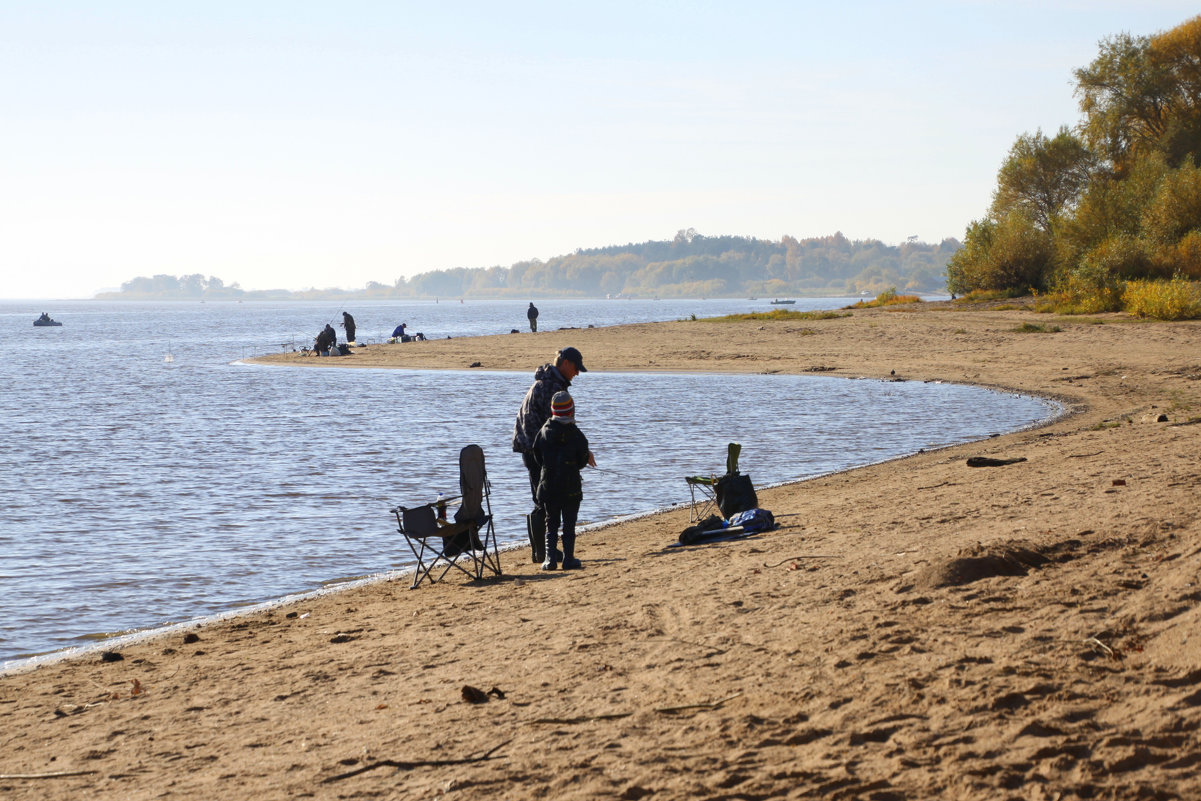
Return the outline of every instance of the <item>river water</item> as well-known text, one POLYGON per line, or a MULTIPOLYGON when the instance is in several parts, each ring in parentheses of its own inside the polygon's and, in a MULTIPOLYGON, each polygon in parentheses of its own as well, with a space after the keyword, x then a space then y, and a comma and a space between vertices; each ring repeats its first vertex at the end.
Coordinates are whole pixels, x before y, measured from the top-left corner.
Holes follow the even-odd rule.
MULTIPOLYGON (((178 623, 409 566, 389 508, 432 501, 438 492, 457 493, 459 448, 477 442, 485 451, 501 545, 522 542, 529 501, 525 472, 509 445, 514 415, 533 372, 362 370, 323 370, 245 365, 243 357, 309 344, 325 322, 341 320, 342 306, 327 302, 168 303, 0 302, 0 326, 10 347, 0 366, 0 495, 0 663, 10 669, 31 656, 94 643, 101 637, 178 623), (34 328, 31 321, 44 310, 65 324, 60 328, 34 328)), ((688 501, 684 475, 723 473, 727 441, 742 442, 741 468, 761 487, 981 438, 1039 422, 1059 412, 1046 400, 959 385, 851 380, 819 376, 627 374, 590 372, 573 383, 578 418, 604 471, 586 471, 581 523, 596 523, 688 501)), ((433 339, 525 330, 525 301, 429 302, 353 302, 359 342, 381 341, 399 321, 433 339)), ((733 300, 539 301, 541 330, 703 317, 771 308, 767 301, 733 300)), ((549 352, 571 343, 571 331, 546 334, 549 352)), ((811 299, 793 308, 835 308, 847 299, 811 299)))

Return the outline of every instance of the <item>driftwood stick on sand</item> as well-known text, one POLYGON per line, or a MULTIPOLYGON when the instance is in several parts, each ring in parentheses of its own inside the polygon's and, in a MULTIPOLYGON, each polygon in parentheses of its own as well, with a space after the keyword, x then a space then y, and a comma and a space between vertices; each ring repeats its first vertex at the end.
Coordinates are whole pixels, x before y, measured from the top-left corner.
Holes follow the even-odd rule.
MULTIPOLYGON (((571 725, 581 723, 630 717, 634 712, 623 712, 588 716, 583 716, 572 718, 544 718, 536 719, 531 723, 542 724, 571 725)), ((696 709, 715 709, 727 702, 742 695, 741 691, 716 701, 710 702, 668 707, 660 707, 652 710, 659 713, 672 713, 696 709)))
POLYGON ((0 774, 0 780, 33 780, 72 777, 95 774, 99 771, 93 770, 79 770, 77 771, 64 771, 45 773, 21 774, 0 774))
POLYGON ((571 718, 540 718, 530 722, 537 724, 571 725, 588 722, 603 720, 608 720, 625 718, 631 716, 633 712, 624 712, 620 713, 613 713, 590 716, 582 716, 571 718))
POLYGON ((459 765, 485 761, 492 758, 493 753, 511 742, 513 738, 510 738, 480 755, 455 759, 402 761, 390 760, 380 760, 347 772, 326 778, 323 782, 328 783, 353 777, 381 767, 394 767, 400 770, 408 770, 418 767, 459 765))
POLYGON ((764 568, 773 568, 778 567, 788 562, 804 559, 836 559, 841 557, 837 555, 821 554, 813 554, 809 555, 803 555, 793 556, 772 564, 763 563, 764 568))
POLYGON ((1027 461, 1026 457, 1003 458, 999 458, 975 456, 976 457, 969 457, 966 461, 967 466, 972 467, 996 467, 1019 463, 1027 461))
POLYGON ((741 691, 716 701, 711 702, 677 706, 656 708, 654 711, 662 713, 671 713, 696 709, 715 709, 727 702, 743 695, 741 691))

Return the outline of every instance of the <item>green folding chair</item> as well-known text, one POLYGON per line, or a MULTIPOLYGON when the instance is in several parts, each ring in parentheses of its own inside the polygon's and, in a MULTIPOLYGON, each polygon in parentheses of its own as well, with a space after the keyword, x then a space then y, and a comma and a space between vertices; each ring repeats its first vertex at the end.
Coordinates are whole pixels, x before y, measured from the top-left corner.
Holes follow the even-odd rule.
MULTIPOLYGON (((690 494, 690 524, 703 519, 713 512, 717 504, 717 484, 723 476, 709 475, 711 476, 686 476, 685 480, 688 486, 690 494)), ((738 464, 741 448, 740 443, 732 442, 728 444, 726 468, 726 476, 739 474, 738 464)))

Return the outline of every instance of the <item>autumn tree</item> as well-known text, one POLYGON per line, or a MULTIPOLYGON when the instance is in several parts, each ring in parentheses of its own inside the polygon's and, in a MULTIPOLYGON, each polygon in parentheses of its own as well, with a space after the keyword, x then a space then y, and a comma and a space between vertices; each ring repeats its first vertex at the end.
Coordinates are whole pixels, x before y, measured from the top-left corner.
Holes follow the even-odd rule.
POLYGON ((1075 72, 1080 108, 1084 115, 1082 130, 1087 145, 1105 158, 1117 173, 1124 174, 1138 158, 1152 152, 1163 152, 1171 166, 1178 166, 1186 155, 1200 156, 1201 152, 1201 15, 1169 31, 1150 37, 1139 37, 1123 34, 1102 40, 1100 54, 1090 65, 1075 72))
POLYGON ((1075 205, 1093 173, 1097 162, 1094 155, 1077 136, 1071 133, 1067 126, 1062 126, 1054 137, 1048 138, 1040 131, 1019 136, 998 174, 998 184, 990 214, 996 219, 1014 211, 1021 211, 1042 230, 1050 231, 1056 219, 1075 205))

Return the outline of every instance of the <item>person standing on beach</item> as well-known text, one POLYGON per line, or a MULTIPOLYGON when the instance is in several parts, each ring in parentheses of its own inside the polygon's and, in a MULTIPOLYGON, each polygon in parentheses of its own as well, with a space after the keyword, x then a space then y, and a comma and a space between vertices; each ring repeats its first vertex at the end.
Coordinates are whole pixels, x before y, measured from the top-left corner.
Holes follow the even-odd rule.
POLYGON ((533 442, 538 432, 551 416, 551 401, 555 394, 569 389, 574 378, 587 371, 582 362, 582 356, 576 347, 566 347, 557 352, 555 362, 544 364, 536 370, 533 383, 525 395, 515 421, 512 445, 514 452, 521 453, 529 475, 532 498, 537 506, 537 490, 541 468, 534 460, 532 454, 533 442))
POLYGON ((567 391, 559 391, 551 399, 551 416, 536 435, 532 450, 533 459, 538 464, 540 473, 536 496, 546 513, 545 560, 541 566, 544 571, 558 570, 557 549, 560 526, 562 530, 562 568, 566 570, 581 569, 583 565, 575 555, 575 527, 582 498, 581 470, 586 465, 595 467, 595 459, 589 448, 588 440, 575 423, 573 399, 567 391))
POLYGON ((342 312, 344 329, 345 329, 346 339, 348 344, 356 341, 355 338, 356 327, 354 319, 347 311, 342 312))
POLYGON ((539 311, 531 301, 527 310, 527 319, 528 317, 531 332, 537 332, 537 319, 539 315, 539 311))
POLYGON ((515 421, 512 446, 514 452, 522 454, 523 462, 528 472, 531 492, 534 508, 528 517, 529 534, 535 560, 540 563, 544 536, 545 512, 538 501, 537 490, 541 474, 541 467, 535 460, 532 452, 534 440, 542 427, 551 417, 551 401, 556 392, 565 391, 571 386, 571 381, 580 373, 587 371, 582 362, 582 355, 575 347, 567 347, 558 352, 554 362, 545 364, 536 370, 534 380, 524 397, 515 421))

